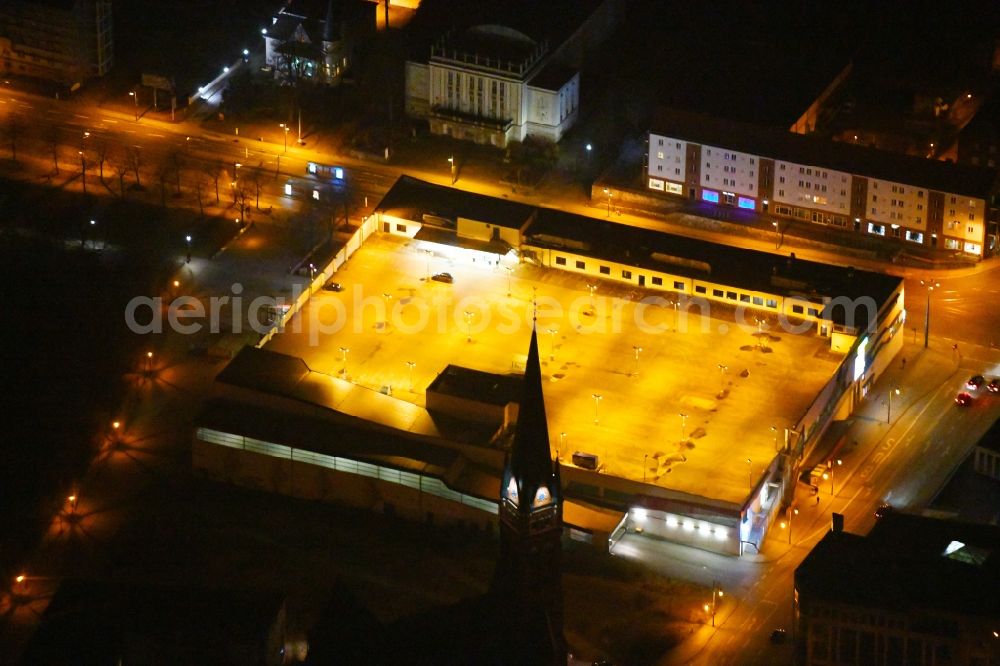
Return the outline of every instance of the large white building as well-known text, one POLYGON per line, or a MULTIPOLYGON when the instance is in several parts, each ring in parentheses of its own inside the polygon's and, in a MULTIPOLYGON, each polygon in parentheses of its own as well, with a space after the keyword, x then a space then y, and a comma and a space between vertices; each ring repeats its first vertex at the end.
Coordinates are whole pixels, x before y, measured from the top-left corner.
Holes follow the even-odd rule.
POLYGON ((778 132, 681 112, 671 111, 660 116, 648 138, 647 189, 724 206, 730 206, 840 228, 846 231, 896 239, 900 242, 979 258, 995 250, 995 236, 990 230, 990 215, 998 182, 995 170, 892 154, 853 145, 823 141, 814 137, 778 132))
POLYGON ((577 119, 580 102, 580 67, 587 52, 608 37, 623 10, 622 0, 576 0, 572 2, 498 4, 487 20, 437 37, 421 55, 405 62, 405 105, 408 116, 427 119, 431 133, 502 147, 512 140, 520 141, 532 135, 558 142, 577 119))

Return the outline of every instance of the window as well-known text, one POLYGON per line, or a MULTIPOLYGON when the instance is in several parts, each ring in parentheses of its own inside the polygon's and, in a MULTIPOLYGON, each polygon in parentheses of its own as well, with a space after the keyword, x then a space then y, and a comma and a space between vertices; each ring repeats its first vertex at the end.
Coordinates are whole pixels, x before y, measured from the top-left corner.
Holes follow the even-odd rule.
POLYGON ((777 308, 777 301, 774 299, 767 299, 766 302, 766 307, 774 309, 777 308))
POLYGON ((627 270, 622 270, 621 274, 623 279, 631 279, 632 275, 631 271, 627 270))
POLYGON ((700 285, 696 285, 695 288, 695 292, 699 294, 705 294, 707 290, 706 291, 706 287, 700 285))
POLYGON ((396 231, 405 233, 407 230, 406 224, 404 223, 398 223, 394 226, 396 226, 396 231))
POLYGON ((763 298, 755 296, 752 299, 753 305, 758 306, 762 306, 763 304, 763 298))
POLYGON ((728 291, 726 293, 726 298, 730 300, 737 300, 737 296, 736 292, 728 291))
POLYGON ((967 227, 967 233, 971 234, 975 233, 975 227, 974 227, 970 225, 970 226, 967 227))
POLYGON ((664 144, 664 140, 661 138, 658 139, 658 144, 659 146, 663 146, 664 144))
POLYGON ((607 266, 600 266, 599 268, 599 272, 604 275, 609 275, 610 273, 610 268, 607 266))
POLYGON ((577 269, 584 270, 586 266, 585 267, 585 262, 580 260, 575 261, 575 266, 577 269))
POLYGON ((651 283, 655 286, 662 286, 662 278, 655 276, 651 278, 651 283))
POLYGON ((792 312, 796 314, 802 314, 804 311, 803 306, 799 305, 792 305, 792 312))
POLYGON ((807 308, 807 314, 812 317, 819 317, 819 311, 815 308, 807 308))
POLYGON ((970 212, 968 217, 970 221, 974 221, 975 219, 975 214, 974 212, 970 212))
POLYGON ((749 303, 750 301, 750 296, 746 294, 741 294, 740 297, 740 301, 744 303, 749 303))
POLYGON ((657 158, 662 160, 663 158, 664 160, 664 155, 663 151, 658 151, 657 154, 657 158))
POLYGON ((676 290, 683 291, 684 289, 684 283, 680 281, 674 281, 673 284, 673 288, 676 290))
POLYGON ((558 257, 558 255, 555 259, 555 264, 561 266, 565 266, 567 262, 565 257, 558 257))
POLYGON ((920 232, 912 231, 908 230, 905 236, 906 240, 911 242, 922 243, 923 241, 923 234, 920 232))
POLYGON ((723 290, 717 289, 713 289, 713 296, 718 298, 722 298, 724 295, 723 290))
POLYGON ((868 226, 868 232, 874 234, 884 236, 885 234, 885 229, 884 225, 876 224, 870 222, 868 226))

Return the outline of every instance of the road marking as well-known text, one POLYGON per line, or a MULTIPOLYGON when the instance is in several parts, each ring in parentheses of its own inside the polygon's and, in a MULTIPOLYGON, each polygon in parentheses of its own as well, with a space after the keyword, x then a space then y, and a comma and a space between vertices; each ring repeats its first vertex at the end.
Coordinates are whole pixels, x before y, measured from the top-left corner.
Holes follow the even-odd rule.
POLYGON ((150 136, 161 138, 165 138, 166 135, 155 133, 149 133, 149 137, 150 136))
POLYGON ((106 118, 102 120, 102 122, 114 124, 116 124, 120 121, 112 119, 106 118))
POLYGON ((74 117, 79 118, 86 119, 84 120, 89 120, 89 117, 84 115, 78 114, 74 114, 74 117))

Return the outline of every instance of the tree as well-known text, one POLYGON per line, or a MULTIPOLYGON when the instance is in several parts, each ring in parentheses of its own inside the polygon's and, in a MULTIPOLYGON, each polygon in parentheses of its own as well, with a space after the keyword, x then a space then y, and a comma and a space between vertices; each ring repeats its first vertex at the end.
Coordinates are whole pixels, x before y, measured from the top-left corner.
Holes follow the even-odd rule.
POLYGON ((124 178, 130 169, 127 150, 123 149, 122 153, 114 160, 113 165, 118 177, 120 189, 120 195, 124 198, 124 178))
POLYGON ((220 204, 219 181, 221 170, 221 166, 218 162, 212 161, 202 163, 201 167, 204 174, 208 176, 214 183, 216 204, 220 204))
POLYGON ((169 178, 172 172, 172 166, 169 161, 164 161, 159 166, 156 173, 160 188, 161 198, 161 206, 165 208, 166 206, 165 194, 166 182, 169 178))
POLYGON ((140 174, 140 169, 144 163, 141 149, 134 146, 125 148, 125 159, 129 169, 134 173, 135 179, 135 184, 137 189, 141 189, 140 174))
POLYGON ((60 173, 58 160, 60 144, 59 128, 52 126, 47 129, 46 138, 47 142, 50 147, 54 164, 54 169, 56 176, 60 173))
POLYGON ((18 140, 23 133, 24 128, 17 116, 12 114, 8 117, 4 127, 4 135, 9 143, 12 161, 17 162, 17 144, 18 140))
POLYGON ((170 152, 169 159, 175 181, 175 194, 178 198, 181 194, 181 171, 184 164, 184 156, 180 151, 176 149, 170 152))
POLYGON ((260 210, 260 197, 263 175, 263 162, 261 162, 251 170, 251 181, 254 187, 255 193, 255 206, 258 211, 260 210))
POLYGON ((240 213, 239 219, 241 223, 245 223, 245 216, 248 203, 249 192, 242 182, 237 182, 233 189, 234 203, 239 209, 240 213))
POLYGON ((103 167, 108 158, 108 154, 109 146, 108 141, 102 137, 97 139, 94 143, 97 159, 99 163, 99 175, 102 185, 104 181, 103 176, 103 167))

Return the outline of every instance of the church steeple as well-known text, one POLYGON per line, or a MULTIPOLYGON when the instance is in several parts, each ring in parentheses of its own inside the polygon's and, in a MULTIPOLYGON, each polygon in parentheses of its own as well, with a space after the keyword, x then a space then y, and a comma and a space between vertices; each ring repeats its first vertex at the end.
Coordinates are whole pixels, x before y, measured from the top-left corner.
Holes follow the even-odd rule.
POLYGON ((558 461, 551 460, 536 331, 533 328, 513 442, 506 462, 500 493, 500 555, 492 589, 503 609, 503 621, 524 652, 532 655, 532 663, 566 664, 566 646, 563 631, 563 604, 561 578, 562 502, 558 461))
POLYGON ((513 442, 501 489, 501 503, 521 520, 543 508, 550 507, 556 509, 561 515, 561 492, 556 484, 550 450, 537 339, 537 333, 533 328, 523 382, 522 393, 513 442))
POLYGON ((334 4, 336 0, 328 0, 322 36, 323 41, 328 43, 336 41, 337 37, 334 32, 334 28, 336 23, 335 16, 335 11, 334 4))

